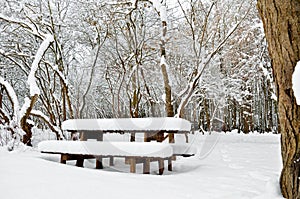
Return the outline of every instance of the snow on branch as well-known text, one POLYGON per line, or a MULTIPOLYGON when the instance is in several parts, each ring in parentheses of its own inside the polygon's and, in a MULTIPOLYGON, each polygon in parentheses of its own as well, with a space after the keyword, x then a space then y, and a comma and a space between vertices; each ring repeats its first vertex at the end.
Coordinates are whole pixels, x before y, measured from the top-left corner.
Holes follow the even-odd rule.
POLYGON ((8 17, 0 13, 0 20, 3 20, 9 23, 12 23, 17 24, 23 27, 29 31, 31 33, 36 36, 41 38, 45 37, 45 34, 40 31, 36 25, 26 22, 26 21, 15 18, 8 17))
POLYGON ((68 86, 69 82, 68 84, 68 79, 66 77, 63 73, 64 72, 60 71, 58 65, 56 65, 52 66, 49 62, 45 61, 43 62, 46 63, 51 67, 52 67, 53 71, 59 76, 60 80, 62 80, 63 84, 66 86, 68 86))
POLYGON ((3 20, 8 22, 11 23, 17 24, 27 29, 31 33, 36 36, 37 36, 42 39, 43 39, 43 41, 38 50, 34 58, 34 60, 31 67, 31 70, 28 77, 28 81, 27 81, 30 86, 30 96, 39 95, 40 93, 39 89, 36 83, 36 81, 35 74, 38 68, 38 66, 44 54, 48 48, 50 44, 54 41, 54 37, 50 34, 46 34, 40 31, 37 25, 26 22, 26 21, 15 18, 11 18, 6 16, 2 14, 0 14, 0 20, 3 20))
POLYGON ((50 122, 50 118, 47 116, 42 112, 38 110, 31 110, 30 115, 37 117, 44 121, 49 127, 53 132, 57 132, 60 136, 62 138, 64 137, 61 131, 58 127, 54 125, 50 122))
POLYGON ((20 118, 19 116, 19 112, 20 108, 18 99, 16 94, 12 86, 5 80, 4 79, 4 78, 0 76, 0 84, 4 87, 8 94, 8 96, 12 103, 13 109, 13 115, 17 122, 18 122, 20 118))
POLYGON ((46 34, 44 39, 38 50, 36 54, 33 62, 31 68, 31 70, 28 77, 28 81, 27 81, 30 86, 30 96, 39 95, 40 93, 40 91, 37 85, 36 81, 35 74, 38 68, 38 66, 42 58, 49 46, 54 40, 54 39, 53 35, 49 34, 46 34))

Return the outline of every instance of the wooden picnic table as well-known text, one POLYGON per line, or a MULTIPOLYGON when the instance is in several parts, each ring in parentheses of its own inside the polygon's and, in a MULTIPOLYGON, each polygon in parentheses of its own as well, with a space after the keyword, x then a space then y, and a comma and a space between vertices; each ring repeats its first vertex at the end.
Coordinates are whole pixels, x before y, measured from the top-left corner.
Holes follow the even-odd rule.
MULTIPOLYGON (((102 158, 110 158, 110 166, 112 166, 114 157, 121 157, 125 158, 125 163, 130 164, 130 171, 135 172, 136 164, 143 163, 143 173, 150 173, 150 162, 158 161, 159 167, 159 174, 162 174, 164 169, 164 160, 168 160, 168 170, 172 172, 172 160, 175 160, 175 155, 185 155, 177 152, 179 148, 171 145, 167 146, 172 153, 169 156, 162 156, 158 154, 149 157, 144 155, 133 155, 131 154, 127 155, 111 152, 111 154, 102 154, 105 152, 102 149, 106 142, 97 142, 96 145, 101 150, 96 153, 92 152, 88 153, 78 152, 76 147, 70 151, 66 151, 66 148, 72 146, 79 146, 84 143, 87 147, 95 144, 89 142, 83 143, 89 139, 97 139, 97 141, 103 141, 103 135, 106 133, 130 133, 132 138, 137 133, 144 133, 144 142, 157 141, 157 147, 161 147, 162 142, 168 138, 169 143, 175 143, 174 134, 180 134, 189 133, 191 129, 191 125, 189 121, 179 118, 173 118, 169 117, 167 118, 128 118, 106 119, 75 119, 67 120, 62 123, 62 130, 74 133, 81 133, 81 140, 82 142, 74 143, 57 141, 49 145, 44 143, 45 148, 41 147, 41 152, 59 154, 61 155, 61 163, 65 164, 67 160, 77 160, 76 166, 83 166, 84 159, 96 158, 96 168, 102 168, 102 158), (60 150, 55 150, 56 146, 60 150)), ((134 148, 137 143, 133 143, 130 145, 128 141, 126 144, 128 148, 134 148)), ((147 145, 138 145, 143 149, 147 145)), ((118 143, 117 145, 122 145, 122 143, 118 143)))

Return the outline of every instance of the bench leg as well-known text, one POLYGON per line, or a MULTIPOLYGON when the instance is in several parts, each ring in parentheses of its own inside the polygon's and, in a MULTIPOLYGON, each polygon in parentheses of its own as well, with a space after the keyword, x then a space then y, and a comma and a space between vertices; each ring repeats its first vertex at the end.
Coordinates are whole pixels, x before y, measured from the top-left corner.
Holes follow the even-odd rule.
POLYGON ((109 160, 109 164, 110 166, 114 166, 114 157, 110 157, 109 160))
POLYGON ((129 160, 130 164, 130 172, 132 173, 136 173, 136 159, 134 158, 132 158, 129 160))
POLYGON ((102 157, 96 157, 96 169, 103 169, 102 157))
POLYGON ((162 175, 164 171, 164 159, 160 159, 158 160, 159 170, 159 175, 162 175))
POLYGON ((65 164, 66 164, 67 156, 65 154, 61 154, 61 156, 60 163, 65 164))
POLYGON ((168 158, 168 171, 172 171, 172 158, 168 158))
POLYGON ((80 158, 76 160, 76 166, 79 167, 83 167, 84 162, 84 158, 80 158))
POLYGON ((150 159, 149 158, 145 158, 143 161, 143 174, 150 174, 150 159))

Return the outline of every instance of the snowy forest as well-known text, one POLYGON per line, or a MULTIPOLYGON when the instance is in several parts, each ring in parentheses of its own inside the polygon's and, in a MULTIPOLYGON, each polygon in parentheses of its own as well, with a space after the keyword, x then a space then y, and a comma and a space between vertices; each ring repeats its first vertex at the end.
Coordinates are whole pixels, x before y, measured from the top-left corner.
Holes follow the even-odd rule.
POLYGON ((70 198, 79 199, 91 197, 124 198, 222 198, 238 199, 242 198, 265 199, 300 198, 300 23, 300 0, 290 0, 42 0, 38 1, 24 0, 0 0, 0 188, 0 197, 5 199, 34 198, 70 198))
POLYGON ((111 2, 95 0, 87 1, 60 0, 50 1, 1 1, 0 30, 0 127, 1 131, 0 142, 3 146, 14 137, 25 134, 23 142, 28 143, 34 129, 51 129, 59 139, 67 136, 61 132, 61 122, 71 118, 107 118, 172 116, 184 118, 192 122, 194 130, 211 131, 231 131, 237 129, 240 133, 259 132, 278 132, 278 123, 275 90, 273 84, 272 71, 263 29, 254 0, 193 1, 180 0, 166 2, 161 6, 149 1, 121 1, 111 2))

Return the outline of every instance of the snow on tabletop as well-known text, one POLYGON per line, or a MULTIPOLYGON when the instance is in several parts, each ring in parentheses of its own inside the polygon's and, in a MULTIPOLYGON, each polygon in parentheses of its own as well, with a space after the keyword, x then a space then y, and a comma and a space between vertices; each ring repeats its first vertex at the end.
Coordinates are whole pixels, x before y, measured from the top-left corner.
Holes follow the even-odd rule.
POLYGON ((171 131, 190 131, 191 127, 191 123, 185 119, 169 117, 164 117, 160 118, 129 118, 107 119, 75 119, 67 120, 62 123, 62 130, 88 130, 109 131, 158 131, 162 130, 171 131))
POLYGON ((300 61, 299 61, 296 66, 292 77, 292 88, 294 92, 294 95, 296 99, 297 104, 300 105, 300 61))
POLYGON ((85 141, 64 141, 51 140, 47 141, 43 141, 38 144, 39 151, 46 152, 68 153, 71 154, 81 154, 102 155, 125 156, 132 156, 153 157, 161 157, 163 158, 172 156, 173 152, 172 147, 167 144, 159 143, 152 143, 130 142, 107 142, 85 141))

